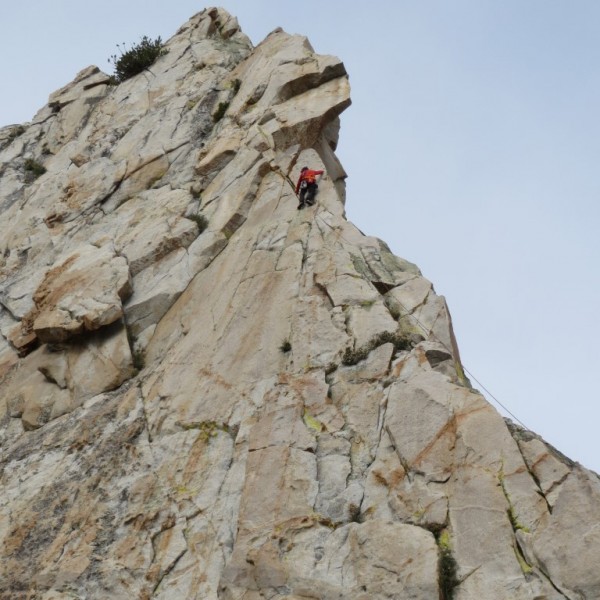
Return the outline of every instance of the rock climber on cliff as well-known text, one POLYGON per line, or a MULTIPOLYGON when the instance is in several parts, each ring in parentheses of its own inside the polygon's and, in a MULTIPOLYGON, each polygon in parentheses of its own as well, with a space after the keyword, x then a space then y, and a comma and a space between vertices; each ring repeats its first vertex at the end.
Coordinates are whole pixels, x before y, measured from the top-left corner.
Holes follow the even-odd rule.
POLYGON ((316 181, 316 177, 323 174, 324 170, 311 170, 306 166, 302 168, 297 184, 295 192, 299 197, 299 202, 298 209, 302 209, 306 206, 312 206, 315 201, 315 197, 318 186, 316 181))

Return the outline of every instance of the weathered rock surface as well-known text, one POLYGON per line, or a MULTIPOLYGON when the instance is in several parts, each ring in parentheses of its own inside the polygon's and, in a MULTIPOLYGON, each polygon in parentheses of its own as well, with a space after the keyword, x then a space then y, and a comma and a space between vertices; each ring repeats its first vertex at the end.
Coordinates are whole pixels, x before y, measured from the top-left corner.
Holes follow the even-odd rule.
POLYGON ((0 599, 64 600, 68 598, 244 599, 589 600, 600 598, 600 482, 597 475, 566 459, 537 436, 506 423, 464 377, 447 305, 414 265, 393 256, 383 241, 362 235, 344 216, 344 172, 335 155, 340 113, 351 103, 345 66, 335 57, 316 55, 306 39, 276 30, 255 48, 226 11, 210 8, 191 18, 167 44, 169 52, 143 73, 114 87, 96 66, 84 69, 26 124, 0 130, 0 599), (292 186, 303 164, 325 170, 315 207, 298 212, 292 186), (27 159, 43 164, 47 171, 34 180, 27 159))

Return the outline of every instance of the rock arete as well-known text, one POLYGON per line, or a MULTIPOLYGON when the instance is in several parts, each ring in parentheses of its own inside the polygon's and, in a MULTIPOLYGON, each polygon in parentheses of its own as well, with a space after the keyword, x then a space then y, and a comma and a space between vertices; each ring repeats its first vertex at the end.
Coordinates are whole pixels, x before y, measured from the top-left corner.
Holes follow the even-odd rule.
POLYGON ((115 86, 96 66, 84 69, 26 124, 0 128, 0 599, 397 600, 599 600, 600 592, 600 481, 597 475, 568 460, 534 434, 506 422, 464 376, 446 302, 414 265, 393 255, 382 241, 364 235, 344 218, 345 171, 335 156, 340 114, 351 102, 345 66, 336 57, 316 55, 306 38, 276 30, 255 48, 226 11, 212 7, 191 18, 165 46, 169 51, 144 72, 115 86), (325 170, 315 206, 299 212, 292 187, 303 165, 325 170))

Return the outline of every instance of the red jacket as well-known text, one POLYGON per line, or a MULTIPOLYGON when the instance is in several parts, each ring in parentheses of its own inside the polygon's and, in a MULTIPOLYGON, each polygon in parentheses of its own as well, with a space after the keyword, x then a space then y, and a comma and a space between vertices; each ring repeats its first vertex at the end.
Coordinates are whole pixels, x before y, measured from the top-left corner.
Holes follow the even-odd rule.
POLYGON ((323 174, 325 172, 322 170, 312 170, 308 169, 308 170, 301 172, 300 176, 298 180, 295 193, 298 195, 302 181, 306 180, 308 184, 312 184, 316 183, 316 176, 323 174))

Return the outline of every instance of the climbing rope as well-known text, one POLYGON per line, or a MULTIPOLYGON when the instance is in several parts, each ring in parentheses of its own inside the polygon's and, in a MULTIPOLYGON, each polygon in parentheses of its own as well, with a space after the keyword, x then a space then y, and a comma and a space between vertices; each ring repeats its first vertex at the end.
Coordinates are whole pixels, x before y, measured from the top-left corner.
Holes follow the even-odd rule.
MULTIPOLYGON (((531 430, 511 411, 482 383, 475 376, 461 361, 461 367, 487 394, 490 397, 526 430, 531 430)), ((416 322, 426 335, 432 337, 448 351, 452 356, 452 352, 443 341, 438 338, 432 330, 428 332, 427 328, 424 326, 414 314, 409 314, 409 312, 403 304, 396 299, 401 308, 406 312, 407 316, 411 317, 416 322)))
MULTIPOLYGON (((503 403, 461 362, 461 367, 469 376, 469 377, 479 385, 491 399, 525 429, 530 431, 530 428, 520 419, 503 403)), ((445 343, 436 336, 433 330, 428 330, 425 326, 414 314, 410 313, 404 305, 396 299, 398 303, 407 316, 413 319, 422 330, 426 336, 432 338, 440 344, 451 355, 453 355, 453 351, 447 347, 445 343)), ((314 216, 334 231, 336 230, 318 215, 314 216)), ((338 231, 338 238, 340 237, 349 244, 352 245, 350 241, 348 240, 338 231)))
MULTIPOLYGON (((461 361, 461 367, 469 376, 474 381, 480 386, 491 399, 525 429, 530 430, 527 426, 480 381, 461 361)), ((448 348, 446 344, 436 336, 433 330, 428 330, 419 320, 414 314, 410 313, 402 303, 398 301, 398 303, 405 312, 407 316, 411 317, 423 331, 427 337, 433 338, 436 341, 451 355, 453 355, 452 350, 448 348)), ((319 220, 333 231, 337 233, 336 242, 341 238, 350 245, 353 245, 341 233, 341 229, 337 228, 338 230, 321 218, 317 211, 315 215, 315 220, 319 220)), ((273 171, 277 172, 284 180, 288 182, 295 195, 295 187, 288 174, 283 173, 282 169, 278 166, 272 166, 273 171)), ((283 184, 280 194, 280 200, 283 193, 283 184)), ((296 161, 292 161, 290 168, 292 168, 296 161)), ((267 137, 261 129, 259 128, 265 137, 267 137)))

